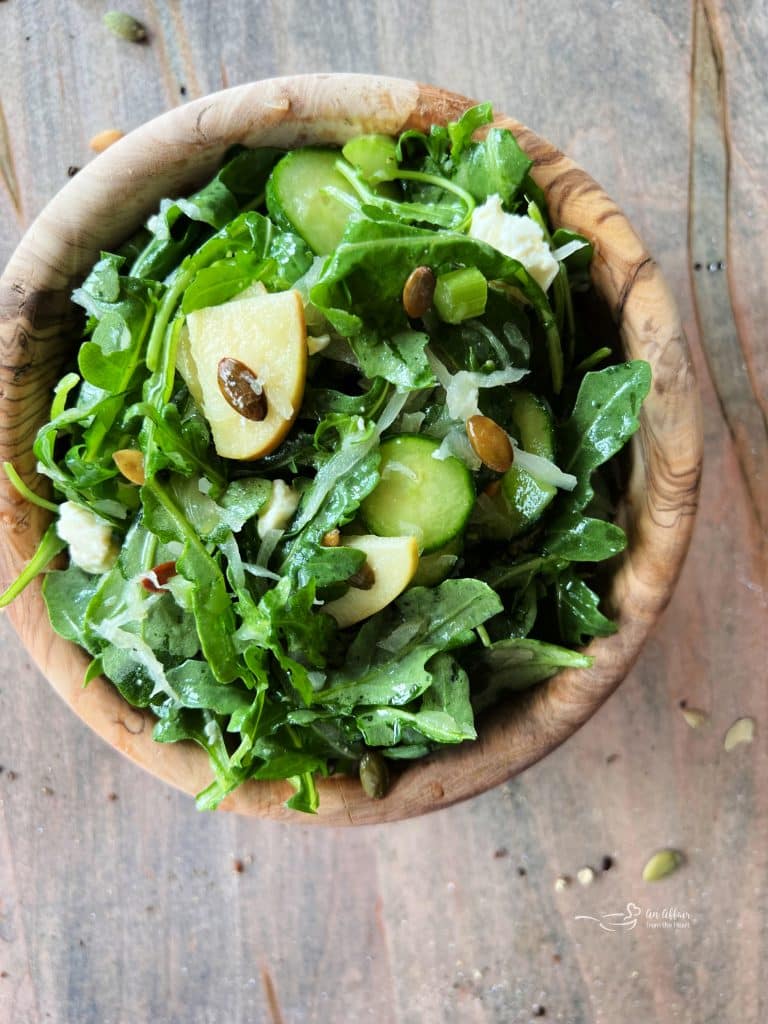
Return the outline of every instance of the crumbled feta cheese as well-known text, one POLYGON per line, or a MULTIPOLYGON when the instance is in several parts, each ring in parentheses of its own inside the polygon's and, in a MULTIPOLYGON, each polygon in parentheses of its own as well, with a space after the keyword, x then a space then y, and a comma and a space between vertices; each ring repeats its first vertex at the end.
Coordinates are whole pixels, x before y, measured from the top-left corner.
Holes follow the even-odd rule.
POLYGON ((540 225, 529 217, 507 213, 502 208, 500 195, 493 195, 473 211, 469 232, 470 236, 485 242, 501 253, 519 261, 545 292, 549 288, 558 272, 558 265, 549 248, 540 225))
POLYGON ((258 521, 258 534, 263 540, 270 531, 283 531, 286 527, 298 507, 300 495, 281 479, 276 479, 273 483, 269 500, 258 521))
POLYGON ((67 501, 60 505, 57 531, 60 537, 69 544, 70 560, 86 572, 96 574, 102 574, 109 571, 116 561, 119 551, 118 546, 114 540, 110 524, 101 519, 88 509, 73 502, 67 501))

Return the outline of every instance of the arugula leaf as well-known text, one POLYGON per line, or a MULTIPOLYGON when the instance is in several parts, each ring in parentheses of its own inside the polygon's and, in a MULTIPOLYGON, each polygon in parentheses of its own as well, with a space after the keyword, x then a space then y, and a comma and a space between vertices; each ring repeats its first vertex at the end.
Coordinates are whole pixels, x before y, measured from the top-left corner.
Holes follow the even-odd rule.
POLYGON ((452 179, 472 195, 479 202, 484 202, 490 195, 498 194, 506 205, 512 204, 532 165, 532 160, 524 153, 509 129, 491 128, 482 142, 472 143, 462 152, 452 179))
POLYGON ((307 544, 305 558, 298 569, 297 582, 299 587, 306 586, 310 581, 314 581, 316 588, 319 589, 347 581, 352 575, 359 571, 366 560, 366 553, 351 547, 342 546, 334 547, 325 547, 321 545, 307 544))
POLYGON ((362 331, 350 338, 350 344, 364 374, 370 378, 381 378, 392 383, 402 390, 417 390, 434 386, 435 378, 425 352, 430 337, 425 333, 407 329, 398 332, 388 339, 369 331, 362 331))
POLYGON ((588 668, 592 663, 592 658, 566 648, 533 639, 516 639, 500 641, 473 653, 468 661, 470 677, 473 681, 472 690, 472 704, 476 714, 495 704, 503 693, 525 689, 554 675, 563 668, 588 668))
POLYGON ((620 450, 639 427, 640 408, 651 387, 651 370, 648 362, 635 360, 586 374, 580 386, 572 414, 562 427, 559 436, 560 462, 562 470, 577 476, 578 482, 567 503, 570 509, 581 510, 588 504, 594 494, 590 481, 592 472, 620 450))
POLYGON ((544 546, 545 551, 557 560, 561 559, 569 561, 601 561, 614 556, 626 548, 627 539, 623 530, 615 524, 599 519, 585 517, 572 511, 554 520, 546 535, 544 546))
POLYGON ((471 643, 475 636, 471 630, 502 610, 503 606, 497 594, 481 581, 472 579, 446 580, 436 588, 414 587, 398 598, 393 609, 387 609, 370 619, 360 631, 347 657, 347 669, 330 673, 326 687, 312 695, 311 702, 350 711, 358 705, 404 705, 424 693, 434 680, 426 662, 436 653, 471 643), (401 634, 402 642, 396 644, 394 635, 389 636, 386 648, 380 644, 381 634, 391 623, 395 615, 407 627, 401 634))
POLYGON ((325 668, 328 655, 336 639, 337 633, 336 623, 328 616, 314 612, 315 588, 314 581, 310 581, 299 589, 294 589, 290 576, 284 576, 274 587, 265 593, 257 604, 241 600, 240 608, 244 621, 238 633, 238 641, 245 651, 246 661, 254 672, 263 671, 265 651, 271 652, 305 705, 311 704, 315 690, 311 673, 317 673, 325 668))
POLYGON ((350 712, 360 705, 404 705, 421 695, 432 684, 432 677, 425 664, 436 652, 435 646, 419 646, 396 658, 391 657, 371 665, 358 675, 351 675, 343 671, 330 673, 328 686, 310 695, 310 703, 320 704, 331 707, 341 712, 350 712))
POLYGON ((86 610, 100 583, 99 577, 86 573, 72 563, 68 568, 48 573, 44 579, 42 591, 52 627, 62 637, 78 644, 93 654, 92 644, 84 627, 86 610))
POLYGON ((246 712, 253 706, 254 693, 234 684, 222 685, 214 676, 207 662, 196 660, 187 660, 166 672, 167 676, 173 685, 178 703, 187 708, 208 709, 217 714, 230 715, 246 712))
POLYGON ((262 148, 251 150, 243 150, 231 159, 205 187, 186 199, 163 200, 160 205, 160 212, 148 222, 153 237, 136 259, 131 269, 131 275, 161 280, 203 239, 205 227, 217 230, 223 228, 237 216, 240 207, 263 192, 267 177, 280 152, 274 149, 262 148))
POLYGON ((456 743, 477 738, 469 696, 469 680, 466 673, 453 658, 445 654, 437 654, 430 663, 431 685, 424 694, 420 709, 415 712, 395 707, 378 707, 358 715, 356 722, 368 746, 393 747, 401 741, 405 728, 420 736, 438 743, 456 743))
POLYGON ((617 626, 599 611, 599 598, 573 570, 566 570, 559 575, 555 585, 555 593, 558 625, 564 642, 580 645, 589 637, 611 635, 617 631, 617 626))
POLYGON ((486 584, 479 579, 448 579, 436 587, 413 587, 405 592, 395 603, 398 612, 403 621, 416 628, 405 644, 405 649, 411 649, 416 645, 434 646, 438 651, 466 645, 474 639, 470 631, 502 610, 503 606, 497 594, 486 584))
POLYGON ((493 119, 492 105, 486 102, 472 107, 465 111, 457 121, 448 123, 447 132, 450 143, 450 156, 452 161, 455 165, 465 149, 470 145, 473 134, 479 128, 490 123, 493 119))
POLYGON ((215 777, 212 783, 197 795, 197 807, 201 810, 214 810, 223 799, 247 778, 248 770, 233 764, 227 750, 220 724, 216 716, 205 710, 183 708, 176 704, 166 704, 153 708, 159 719, 153 730, 153 738, 158 742, 177 742, 181 740, 193 740, 206 751, 215 777))
POLYGON ((173 500, 167 488, 154 481, 142 487, 145 521, 148 528, 165 543, 175 542, 183 544, 183 552, 176 561, 177 572, 192 584, 191 604, 202 649, 215 677, 221 682, 229 682, 241 676, 244 670, 239 662, 234 644, 235 622, 233 609, 222 572, 217 562, 208 552, 195 531, 173 500))

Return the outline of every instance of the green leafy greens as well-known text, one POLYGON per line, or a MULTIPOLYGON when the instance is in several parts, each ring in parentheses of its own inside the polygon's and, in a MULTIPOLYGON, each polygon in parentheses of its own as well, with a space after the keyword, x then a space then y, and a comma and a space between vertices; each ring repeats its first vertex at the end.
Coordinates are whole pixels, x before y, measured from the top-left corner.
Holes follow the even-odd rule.
POLYGON ((192 196, 164 200, 146 226, 117 253, 103 253, 72 298, 85 312, 84 336, 74 364, 55 389, 49 418, 33 444, 39 470, 52 481, 56 502, 34 495, 10 463, 4 469, 23 497, 57 514, 63 501, 93 525, 85 556, 60 524, 49 526, 32 561, 0 600, 6 605, 40 572, 52 628, 92 656, 85 682, 103 672, 131 705, 152 709, 157 742, 192 741, 206 750, 214 777, 197 802, 210 810, 246 780, 288 780, 295 791, 287 806, 312 814, 318 809, 317 776, 354 771, 365 750, 374 748, 393 761, 421 758, 438 746, 472 741, 499 700, 568 668, 589 668, 591 657, 572 648, 617 628, 600 606, 597 567, 623 551, 627 537, 611 517, 621 482, 612 461, 633 435, 651 379, 647 363, 616 363, 594 370, 612 351, 578 314, 593 251, 589 241, 565 227, 550 230, 543 193, 531 178, 532 162, 508 130, 492 126, 492 108, 483 103, 452 123, 392 138, 365 135, 325 158, 328 182, 280 178, 283 154, 276 149, 234 149, 213 179, 192 196), (289 434, 253 462, 237 462, 217 454, 214 426, 182 360, 190 315, 237 299, 255 288, 267 295, 297 289, 309 328, 309 365, 300 408, 289 434), (422 538, 427 525, 454 523, 389 598, 348 622, 337 609, 381 583, 354 538, 373 533, 372 500, 388 487, 401 496, 386 512, 398 525, 383 535, 422 538), (548 283, 516 248, 486 241, 475 230, 475 211, 489 200, 503 204, 498 231, 540 233, 540 257, 555 270, 548 283), (448 290, 471 268, 470 314, 441 315, 430 294, 415 314, 403 297, 415 271, 448 290), (509 440, 510 468, 497 467, 470 436, 470 419, 483 416, 509 440), (331 250, 317 253, 302 232, 303 212, 324 220, 322 238, 337 238, 331 250), (456 494, 419 497, 440 465, 456 494), (384 442, 400 438, 416 463, 391 458, 384 442), (141 461, 137 480, 119 470, 125 451, 141 461), (45 571, 69 541, 69 567, 45 571), (286 491, 294 498, 281 520, 273 511, 286 491), (467 514, 447 515, 461 501, 467 514))

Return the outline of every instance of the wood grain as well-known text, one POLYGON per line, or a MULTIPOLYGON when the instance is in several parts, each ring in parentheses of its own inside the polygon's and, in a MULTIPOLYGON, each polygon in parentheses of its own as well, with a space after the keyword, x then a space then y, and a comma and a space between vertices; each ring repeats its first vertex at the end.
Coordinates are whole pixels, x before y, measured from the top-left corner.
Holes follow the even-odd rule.
POLYGON ((88 138, 107 127, 129 130, 177 103, 256 78, 314 70, 376 71, 440 84, 485 99, 536 128, 609 188, 657 259, 681 310, 703 396, 706 460, 693 543, 673 599, 624 684, 569 742, 508 784, 443 812, 402 823, 354 830, 305 830, 231 815, 199 816, 188 797, 135 769, 58 702, 6 621, 0 620, 5 670, 0 680, 0 1000, 2 1024, 112 1024, 150 1020, 158 1024, 275 1024, 262 969, 287 1024, 366 1020, 396 1024, 530 1024, 534 1002, 559 1024, 615 1024, 630 1017, 645 1024, 755 1024, 768 1018, 764 965, 768 942, 768 692, 765 681, 768 588, 765 542, 740 466, 768 453, 759 433, 750 439, 729 429, 707 358, 726 346, 725 372, 740 361, 733 330, 755 386, 732 394, 731 423, 766 399, 766 359, 768 180, 764 139, 768 15, 762 5, 736 0, 707 3, 723 62, 719 85, 699 21, 704 4, 516 2, 442 0, 434 4, 297 0, 205 4, 192 0, 136 0, 129 8, 150 27, 149 46, 130 48, 102 33, 97 6, 77 0, 0 2, 0 87, 24 224, 0 183, 0 266, 7 260, 32 217, 67 180, 67 166, 89 162, 88 138), (621 912, 631 900, 645 911, 673 906, 692 915, 692 927, 611 934, 573 915, 621 912), (686 853, 685 867, 655 887, 639 880, 644 860, 661 845, 675 845, 686 853), (758 741, 726 756, 721 739, 733 719, 747 712, 758 720, 758 741), (707 229, 712 211, 728 208, 725 271, 692 269, 724 257, 707 229), (598 871, 595 884, 554 893, 553 880, 590 862, 598 871), (710 727, 692 731, 679 716, 681 698, 710 711, 710 727), (724 150, 731 150, 726 175, 702 175, 689 187, 692 156, 700 169, 724 150), (726 277, 736 325, 719 320, 726 277), (704 90, 726 116, 703 118, 704 90), (606 853, 615 860, 608 872, 598 870, 606 853))
MULTIPOLYGON (((588 650, 595 660, 591 670, 564 672, 524 698, 508 701, 484 723, 480 742, 406 766, 384 800, 370 801, 353 778, 340 776, 320 782, 320 812, 310 820, 323 824, 362 824, 396 820, 444 807, 505 781, 552 750, 589 717, 623 679, 655 621, 668 602, 687 547, 695 511, 701 458, 701 432, 694 376, 675 306, 659 271, 622 214, 594 180, 545 141, 513 120, 498 118, 515 132, 534 162, 533 174, 545 192, 554 222, 584 233, 595 244, 593 282, 615 319, 627 358, 645 358, 653 368, 653 389, 644 406, 634 452, 625 513, 630 544, 618 562, 608 598, 620 628, 614 636, 593 641, 588 650)), ((432 87, 372 76, 319 75, 270 80, 210 95, 158 118, 113 145, 55 196, 28 231, 0 280, 0 343, 5 373, 14 377, 0 403, 0 456, 28 465, 33 428, 40 423, 50 387, 49 373, 68 348, 61 303, 101 252, 120 246, 166 195, 183 194, 208 177, 232 143, 290 148, 302 144, 342 143, 354 135, 375 130, 390 134, 456 119, 473 101, 432 87)), ((52 634, 37 583, 19 598, 9 613, 36 662, 75 711, 113 745, 153 773, 192 794, 204 788, 211 776, 206 754, 193 744, 155 745, 151 737, 152 714, 129 708, 105 679, 81 689, 87 655, 52 634)), ((43 528, 43 515, 7 491, 0 515, 26 526, 10 532, 2 572, 11 580, 32 555, 43 528)), ((296 821, 284 802, 291 788, 287 783, 250 782, 223 801, 222 809, 296 821)))

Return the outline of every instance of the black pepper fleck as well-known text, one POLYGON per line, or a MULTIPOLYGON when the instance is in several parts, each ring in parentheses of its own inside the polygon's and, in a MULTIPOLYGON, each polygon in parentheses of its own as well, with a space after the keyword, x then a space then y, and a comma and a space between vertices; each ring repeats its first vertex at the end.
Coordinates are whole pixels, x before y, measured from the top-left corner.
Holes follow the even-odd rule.
POLYGON ((67 169, 67 176, 70 178, 74 177, 80 170, 80 167, 76 165, 70 165, 67 169))
POLYGON ((527 872, 526 868, 522 866, 518 866, 517 869, 517 875, 520 877, 525 877, 527 876, 527 872))
POLYGON ((243 873, 245 869, 243 861, 240 859, 233 859, 233 870, 237 873, 243 873))
POLYGON ((505 847, 501 847, 496 849, 494 853, 494 859, 502 859, 508 856, 509 850, 505 847))
POLYGON ((604 855, 602 859, 601 864, 601 868, 603 871, 607 871, 611 869, 614 865, 614 861, 612 857, 608 855, 604 855))

